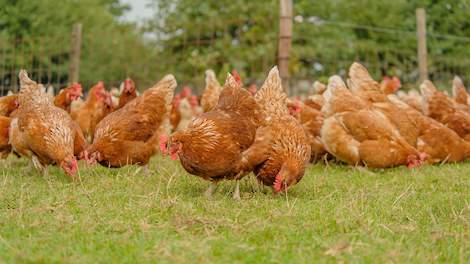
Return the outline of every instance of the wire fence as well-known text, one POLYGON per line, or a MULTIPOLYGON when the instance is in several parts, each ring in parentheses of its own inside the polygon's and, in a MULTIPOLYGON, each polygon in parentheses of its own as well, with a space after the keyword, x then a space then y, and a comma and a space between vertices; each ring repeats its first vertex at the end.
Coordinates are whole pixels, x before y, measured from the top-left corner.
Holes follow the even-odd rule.
MULTIPOLYGON (((392 75, 400 78, 406 89, 417 88, 419 79, 417 49, 417 38, 416 31, 376 27, 333 21, 323 21, 317 18, 307 18, 305 22, 300 18, 296 18, 297 22, 294 26, 292 56, 291 66, 296 65, 291 71, 291 79, 292 93, 296 95, 312 92, 311 86, 316 79, 326 82, 329 76, 336 74, 347 79, 347 70, 353 61, 358 61, 364 64, 376 80, 381 80, 384 75, 392 75), (371 39, 357 38, 357 31, 363 31, 374 35, 374 40, 383 39, 383 42, 378 42, 371 43, 371 39), (326 36, 332 32, 331 28, 335 28, 338 35, 334 36, 326 36), (355 31, 355 35, 347 34, 348 31, 355 31)), ((448 45, 467 47, 470 43, 470 38, 466 37, 427 33, 428 67, 429 79, 436 83, 441 89, 450 89, 453 76, 458 75, 466 81, 470 81, 470 59, 461 54, 450 54, 446 52, 448 45), (446 40, 445 45, 441 40, 446 40)))
MULTIPOLYGON (((257 23, 271 24, 276 19, 267 17, 264 21, 239 20, 221 25, 212 25, 211 31, 201 24, 200 34, 173 39, 163 37, 150 41, 136 42, 133 38, 124 39, 111 33, 99 36, 84 29, 80 62, 80 80, 85 90, 98 81, 103 80, 109 87, 118 87, 121 81, 128 77, 133 78, 139 88, 147 88, 166 73, 174 73, 181 86, 189 84, 200 94, 204 86, 204 71, 208 68, 214 68, 223 82, 224 74, 234 68, 242 72, 242 77, 247 77, 246 82, 261 85, 268 70, 276 61, 277 32, 258 32, 260 36, 252 37, 253 32, 246 33, 246 28, 257 23), (242 62, 232 59, 239 56, 245 58, 242 62)), ((346 77, 347 71, 353 61, 359 61, 365 64, 375 78, 380 79, 385 75, 394 75, 399 77, 408 88, 416 87, 419 78, 416 47, 417 38, 415 31, 358 25, 335 21, 323 21, 316 18, 295 18, 290 60, 291 86, 291 96, 312 93, 312 85, 315 80, 326 82, 329 76, 336 74, 346 77), (365 37, 358 37, 357 31, 364 31, 365 37), (375 39, 368 38, 372 33, 375 39)), ((54 86, 55 92, 69 84, 71 36, 48 36, 37 38, 10 38, 0 37, 0 94, 4 95, 10 90, 14 92, 18 90, 17 72, 22 68, 27 69, 33 78, 48 86, 54 86)), ((460 54, 449 54, 445 45, 470 46, 470 38, 467 37, 427 33, 429 78, 442 87, 449 89, 452 77, 459 74, 467 83, 470 79, 470 59, 460 54), (443 39, 447 40, 446 44, 442 44, 443 39)))

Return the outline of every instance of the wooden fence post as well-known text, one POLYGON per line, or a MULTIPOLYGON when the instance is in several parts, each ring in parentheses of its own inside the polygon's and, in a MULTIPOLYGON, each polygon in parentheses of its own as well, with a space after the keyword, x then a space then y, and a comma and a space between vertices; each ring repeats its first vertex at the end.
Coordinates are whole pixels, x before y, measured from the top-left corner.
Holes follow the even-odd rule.
POLYGON ((428 79, 427 58, 427 54, 426 31, 426 14, 424 8, 416 8, 417 30, 417 45, 418 59, 419 79, 419 83, 422 83, 423 81, 428 79))
POLYGON ((71 43, 70 57, 69 80, 70 83, 77 82, 79 81, 80 57, 81 55, 82 29, 82 24, 80 23, 76 23, 78 24, 74 24, 72 32, 71 43))
POLYGON ((282 80, 282 85, 286 93, 290 94, 289 83, 289 77, 290 79, 289 70, 289 55, 291 47, 292 29, 293 11, 293 7, 292 0, 280 0, 280 26, 279 30, 278 53, 278 64, 280 76, 282 80))

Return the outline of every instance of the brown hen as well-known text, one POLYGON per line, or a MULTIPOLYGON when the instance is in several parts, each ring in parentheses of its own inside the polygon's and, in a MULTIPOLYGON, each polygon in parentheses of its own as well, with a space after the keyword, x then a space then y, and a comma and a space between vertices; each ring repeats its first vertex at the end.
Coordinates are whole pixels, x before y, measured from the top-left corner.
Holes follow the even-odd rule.
POLYGON ((19 76, 21 88, 18 98, 19 102, 19 106, 17 117, 12 120, 10 127, 10 140, 13 148, 20 154, 31 158, 35 167, 45 173, 47 173, 47 165, 57 165, 61 167, 68 176, 74 179, 78 169, 77 161, 74 155, 74 140, 75 134, 74 125, 72 120, 66 111, 55 106, 51 97, 47 96, 40 85, 30 79, 27 75, 26 71, 21 70, 19 76))
POLYGON ((205 74, 206 74, 205 83, 206 81, 206 86, 201 98, 201 105, 203 112, 207 112, 213 109, 217 104, 222 88, 216 77, 216 76, 213 70, 207 70, 205 74))
POLYGON ((255 98, 261 109, 262 118, 260 121, 261 126, 256 133, 255 143, 248 150, 244 151, 241 165, 244 170, 249 171, 253 170, 258 180, 262 182, 264 185, 271 186, 276 193, 286 190, 301 180, 311 156, 311 149, 307 135, 301 124, 293 117, 289 113, 286 100, 287 96, 282 88, 278 69, 275 66, 270 72, 265 82, 261 88, 256 94, 255 98))
POLYGON ((86 158, 90 164, 96 161, 100 164, 107 167, 120 167, 131 164, 146 165, 149 161, 150 157, 155 154, 159 138, 158 130, 169 113, 170 105, 176 85, 176 79, 171 75, 167 75, 160 81, 141 95, 127 104, 122 108, 106 116, 97 126, 92 145, 89 146, 88 151, 89 157, 86 158))
MULTIPOLYGON (((234 77, 229 74, 216 106, 210 111, 199 115, 193 119, 186 129, 176 132, 170 136, 166 145, 162 143, 161 147, 164 151, 168 150, 173 159, 179 158, 184 169, 191 174, 198 176, 212 183, 206 193, 207 196, 211 196, 215 190, 218 182, 225 179, 237 179, 240 174, 240 170, 237 165, 240 161, 242 152, 248 148, 253 142, 258 121, 256 101, 250 93, 241 87, 234 77)), ((237 181, 234 198, 239 199, 239 186, 237 181)))

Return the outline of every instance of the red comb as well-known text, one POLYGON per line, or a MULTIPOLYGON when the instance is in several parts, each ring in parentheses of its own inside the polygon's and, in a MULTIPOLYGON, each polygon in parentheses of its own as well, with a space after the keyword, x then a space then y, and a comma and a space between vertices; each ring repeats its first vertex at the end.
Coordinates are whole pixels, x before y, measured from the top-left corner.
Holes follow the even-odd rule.
POLYGON ((239 74, 237 71, 238 70, 233 69, 231 73, 233 77, 234 77, 238 84, 243 85, 243 83, 239 74))

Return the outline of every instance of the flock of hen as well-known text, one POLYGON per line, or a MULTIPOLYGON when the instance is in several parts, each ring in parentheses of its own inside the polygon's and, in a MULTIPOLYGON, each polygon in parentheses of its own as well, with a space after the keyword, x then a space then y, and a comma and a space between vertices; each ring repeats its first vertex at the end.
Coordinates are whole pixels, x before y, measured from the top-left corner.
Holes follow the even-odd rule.
POLYGON ((458 162, 470 156, 470 99, 459 77, 453 80, 453 98, 437 90, 428 80, 420 86, 421 94, 416 91, 394 93, 401 87, 398 79, 387 79, 380 83, 374 81, 362 65, 355 63, 350 68, 347 86, 339 76, 331 77, 327 85, 315 83, 315 94, 303 100, 287 97, 282 88, 278 70, 274 67, 259 90, 252 86, 245 90, 237 73, 228 75, 223 88, 218 82, 213 71, 206 71, 206 88, 199 101, 188 87, 174 96, 176 81, 172 75, 168 75, 138 96, 133 80, 127 79, 123 85, 118 99, 106 91, 102 82, 92 86, 85 101, 81 99, 82 89, 79 84, 72 84, 54 97, 46 92, 43 86, 31 80, 23 69, 19 74, 21 92, 0 98, 0 157, 5 158, 11 153, 31 159, 32 165, 43 173, 47 173, 47 165, 57 165, 72 179, 76 178, 78 167, 77 160, 84 159, 89 166, 98 163, 107 167, 119 167, 131 164, 146 166, 151 156, 159 152, 179 160, 186 171, 212 182, 206 194, 211 196, 220 180, 228 179, 237 180, 233 198, 239 198, 238 180, 252 171, 257 179, 277 192, 285 191, 301 179, 309 162, 332 159, 352 165, 383 168, 405 165, 411 168, 427 163, 458 162))

